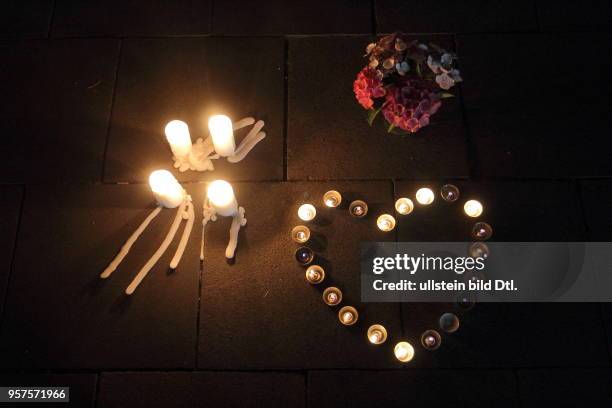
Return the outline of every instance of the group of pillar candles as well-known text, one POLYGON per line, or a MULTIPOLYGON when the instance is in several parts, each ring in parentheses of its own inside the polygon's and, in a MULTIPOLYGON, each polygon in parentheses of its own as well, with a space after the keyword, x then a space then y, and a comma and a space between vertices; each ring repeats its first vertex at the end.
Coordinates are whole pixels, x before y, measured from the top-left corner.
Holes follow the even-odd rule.
MULTIPOLYGON (((322 283, 325 278, 325 271, 320 265, 312 264, 315 258, 313 250, 306 246, 300 246, 295 253, 296 260, 302 265, 307 267, 305 274, 306 279, 310 284, 315 285, 322 283)), ((368 329, 366 334, 369 342, 374 345, 383 344, 387 339, 387 330, 382 324, 373 324, 368 329)), ((396 344, 394 348, 394 354, 398 361, 405 363, 412 360, 415 352, 413 346, 404 340, 396 344)), ((343 306, 338 313, 338 318, 341 324, 348 326, 354 325, 358 321, 359 315, 355 307, 351 306, 343 306)), ((421 337, 421 345, 428 350, 435 350, 441 345, 441 335, 435 330, 426 330, 421 337)), ((334 286, 326 288, 323 292, 323 302, 329 306, 338 306, 342 301, 342 291, 334 286)), ((457 316, 452 313, 444 313, 441 317, 439 323, 441 330, 451 333, 458 329, 459 323, 457 316)), ((307 243, 311 237, 310 229, 304 225, 296 225, 291 232, 291 236, 294 242, 303 245, 307 243)), ((297 215, 302 221, 309 222, 314 220, 317 214, 316 207, 312 204, 306 203, 299 206, 297 215)), ((396 223, 395 217, 390 214, 382 214, 376 218, 377 227, 384 232, 392 231, 395 227, 396 223)), ((483 206, 479 201, 471 199, 466 201, 463 208, 466 215, 472 218, 479 217, 483 212, 483 206)), ((360 218, 365 217, 368 211, 367 203, 362 200, 354 200, 348 206, 349 212, 353 217, 360 218)), ((415 198, 418 203, 425 206, 434 203, 435 193, 429 188, 424 187, 417 190, 415 198)), ((401 215, 409 215, 414 209, 414 203, 410 198, 402 197, 395 201, 395 211, 401 215)), ((323 195, 323 204, 329 208, 336 208, 341 204, 342 198, 341 193, 335 190, 330 190, 323 195)), ((459 197, 459 189, 451 184, 447 184, 442 187, 440 192, 443 199, 448 202, 455 202, 459 197)))
MULTIPOLYGON (((158 215, 162 208, 179 208, 169 232, 160 247, 140 270, 125 291, 126 295, 131 295, 168 248, 174 237, 182 221, 188 220, 175 255, 169 264, 172 269, 176 268, 181 259, 194 223, 195 215, 191 198, 169 170, 154 170, 149 177, 149 184, 158 205, 129 238, 114 259, 99 276, 104 279, 109 278, 129 252, 131 247, 148 226, 151 221, 158 215)), ((204 215, 202 233, 202 240, 200 257, 203 259, 204 228, 209 219, 215 220, 217 215, 234 218, 230 232, 230 243, 226 251, 226 257, 233 258, 237 242, 238 229, 247 223, 244 217, 244 209, 239 207, 232 187, 226 180, 215 180, 208 186, 204 204, 204 215)), ((217 154, 224 157, 233 155, 235 151, 235 142, 232 122, 227 116, 217 115, 210 118, 209 123, 209 128, 214 149, 217 154)), ((185 157, 191 153, 192 143, 187 125, 183 122, 176 120, 169 122, 165 129, 166 136, 175 157, 185 157)))

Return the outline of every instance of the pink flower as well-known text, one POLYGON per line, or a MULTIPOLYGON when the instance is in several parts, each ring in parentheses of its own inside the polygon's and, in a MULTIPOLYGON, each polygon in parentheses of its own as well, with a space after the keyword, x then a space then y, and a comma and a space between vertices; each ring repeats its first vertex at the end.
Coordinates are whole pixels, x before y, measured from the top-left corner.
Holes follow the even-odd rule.
POLYGON ((435 92, 431 83, 418 78, 407 79, 400 84, 389 91, 386 96, 386 102, 382 109, 383 114, 386 120, 395 127, 400 128, 408 132, 412 133, 429 124, 431 115, 435 114, 441 105, 441 101, 435 92))
POLYGON ((354 83, 353 89, 357 100, 364 109, 373 109, 373 99, 379 98, 385 96, 386 92, 382 80, 382 73, 372 68, 366 67, 359 72, 354 83))

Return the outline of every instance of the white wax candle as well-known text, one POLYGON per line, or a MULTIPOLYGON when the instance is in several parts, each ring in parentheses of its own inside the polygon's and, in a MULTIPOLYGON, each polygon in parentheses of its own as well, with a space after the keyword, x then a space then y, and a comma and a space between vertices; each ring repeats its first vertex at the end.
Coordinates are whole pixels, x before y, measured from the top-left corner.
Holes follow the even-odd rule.
POLYGON ((208 186, 207 195, 211 205, 213 206, 217 213, 222 216, 232 216, 236 215, 238 208, 237 202, 231 185, 227 182, 223 180, 215 180, 208 186))
POLYGON ((216 153, 223 157, 233 156, 235 149, 235 142, 232 122, 230 118, 224 115, 215 115, 209 118, 208 125, 214 147, 216 153))
POLYGON ((149 178, 149 183, 157 201, 162 206, 169 208, 176 208, 183 202, 185 195, 184 189, 182 187, 171 173, 166 170, 157 170, 152 172, 149 178))
POLYGON ((189 131, 188 126, 185 122, 178 120, 173 120, 166 125, 165 130, 166 138, 175 157, 179 158, 188 156, 192 148, 192 143, 189 131))

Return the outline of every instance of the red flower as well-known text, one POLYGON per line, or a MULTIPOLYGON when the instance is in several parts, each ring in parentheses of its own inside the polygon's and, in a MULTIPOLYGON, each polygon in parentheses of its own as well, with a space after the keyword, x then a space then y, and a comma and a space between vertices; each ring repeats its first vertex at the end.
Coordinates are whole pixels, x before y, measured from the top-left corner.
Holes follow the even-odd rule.
POLYGON ((359 72, 355 81, 353 88, 357 101, 366 109, 373 109, 373 99, 385 96, 386 92, 382 82, 382 78, 383 76, 381 72, 371 68, 367 67, 359 72))
POLYGON ((386 120, 395 127, 398 127, 408 132, 412 133, 429 124, 430 116, 436 113, 441 105, 441 101, 435 92, 432 84, 426 81, 417 78, 404 80, 403 83, 393 88, 387 93, 385 104, 382 109, 383 114, 386 120))

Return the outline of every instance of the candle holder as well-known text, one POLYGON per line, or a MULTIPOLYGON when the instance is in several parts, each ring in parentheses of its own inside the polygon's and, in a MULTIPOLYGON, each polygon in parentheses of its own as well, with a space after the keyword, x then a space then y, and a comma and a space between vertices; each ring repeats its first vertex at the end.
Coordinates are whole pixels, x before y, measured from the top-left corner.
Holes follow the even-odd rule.
POLYGON ((354 307, 350 306, 344 306, 339 310, 338 315, 339 320, 343 325, 347 326, 351 326, 355 324, 358 320, 358 312, 354 307))
POLYGON ((361 200, 355 200, 350 203, 349 208, 349 213, 353 216, 357 218, 362 218, 366 216, 368 211, 368 208, 367 203, 361 200))
POLYGON ((174 167, 183 172, 188 170, 201 171, 211 171, 215 169, 212 160, 226 157, 228 162, 233 163, 239 162, 266 136, 265 132, 261 131, 265 123, 261 120, 257 121, 251 117, 244 118, 232 124, 231 120, 227 117, 222 115, 215 115, 209 119, 210 135, 204 139, 199 137, 193 145, 188 127, 186 123, 178 120, 174 120, 168 123, 165 129, 166 137, 173 154, 174 167), (235 146, 234 131, 253 125, 253 126, 237 148, 235 146))
POLYGON ((295 260, 303 266, 309 265, 314 259, 314 252, 311 248, 304 246, 297 248, 295 252, 295 260))
POLYGON ((306 203, 306 204, 301 205, 298 210, 298 216, 301 220, 306 221, 312 221, 316 216, 316 208, 311 204, 306 203))
POLYGON ((395 208, 398 213, 402 215, 407 215, 411 213, 414 209, 414 205, 412 201, 408 198, 401 198, 397 200, 395 204, 395 208))
POLYGON ((388 232, 394 229, 396 222, 394 217, 388 214, 383 214, 377 218, 377 225, 380 230, 384 232, 388 232))
POLYGON ((441 187, 441 188, 440 192, 441 196, 446 202, 450 202, 450 203, 454 202, 459 198, 460 194, 459 188, 452 184, 446 184, 441 187))
POLYGON ((394 353, 397 359, 401 362, 408 362, 412 360, 414 356, 414 349, 412 345, 407 342, 403 341, 396 344, 394 348, 394 353))
POLYGON ((470 257, 475 258, 482 258, 486 260, 489 256, 490 255, 490 251, 487 245, 483 242, 475 242, 470 245, 470 246, 468 250, 468 253, 470 257))
POLYGON ((210 221, 215 222, 218 216, 232 217, 232 223, 230 227, 230 236, 228 245, 225 252, 225 257, 229 260, 234 258, 238 242, 239 229, 247 224, 244 207, 238 205, 232 187, 228 182, 221 180, 216 180, 209 184, 207 191, 207 196, 203 204, 202 215, 203 213, 200 253, 200 260, 204 261, 204 250, 205 228, 210 221))
POLYGON ((332 190, 327 192, 326 192, 323 197, 323 201, 326 206, 331 208, 335 208, 339 206, 342 200, 342 196, 341 195, 338 191, 332 190))
POLYGON ((435 196, 432 190, 428 188, 421 188, 417 190, 416 195, 416 199, 419 204, 424 205, 428 205, 434 202, 435 196))
POLYGON ((170 263, 170 269, 176 269, 182 257, 195 220, 195 215, 191 197, 185 191, 171 173, 165 170, 157 170, 150 174, 149 182, 158 204, 154 210, 141 224, 123 245, 120 251, 107 267, 100 275, 103 280, 110 277, 128 253, 133 245, 155 217, 160 213, 163 208, 178 208, 175 218, 167 235, 159 248, 141 269, 127 288, 125 294, 131 295, 166 251, 173 239, 183 220, 187 222, 175 254, 170 263))
POLYGON ((442 340, 440 335, 437 331, 433 330, 426 330, 421 336, 421 345, 426 349, 431 351, 435 350, 439 348, 442 340))
POLYGON ((311 232, 310 234, 310 229, 307 227, 302 225, 298 225, 292 229, 291 234, 292 239, 294 242, 302 244, 307 242, 310 238, 311 232))
POLYGON ((467 216, 474 218, 478 217, 482 214, 483 210, 483 206, 482 205, 479 201, 475 200, 468 200, 464 205, 464 211, 467 216))
POLYGON ((306 279, 309 283, 313 284, 317 284, 322 283, 325 277, 325 272, 323 268, 321 266, 317 265, 312 265, 307 268, 307 269, 305 273, 306 279))
POLYGON ((387 338, 387 331, 384 326, 378 324, 374 324, 369 327, 367 333, 367 337, 370 343, 377 345, 383 344, 387 338))
POLYGON ((459 326, 460 326, 460 322, 458 318, 455 314, 451 313, 444 313, 439 320, 439 325, 442 330, 448 333, 453 333, 458 330, 459 326))
POLYGON ((478 222, 473 225, 472 231, 472 237, 477 240, 482 241, 488 240, 492 236, 493 230, 489 224, 485 222, 478 222))
POLYGON ((329 306, 335 306, 341 303, 342 299, 342 294, 341 290, 336 287, 329 287, 324 290, 322 297, 323 297, 323 301, 329 306))

